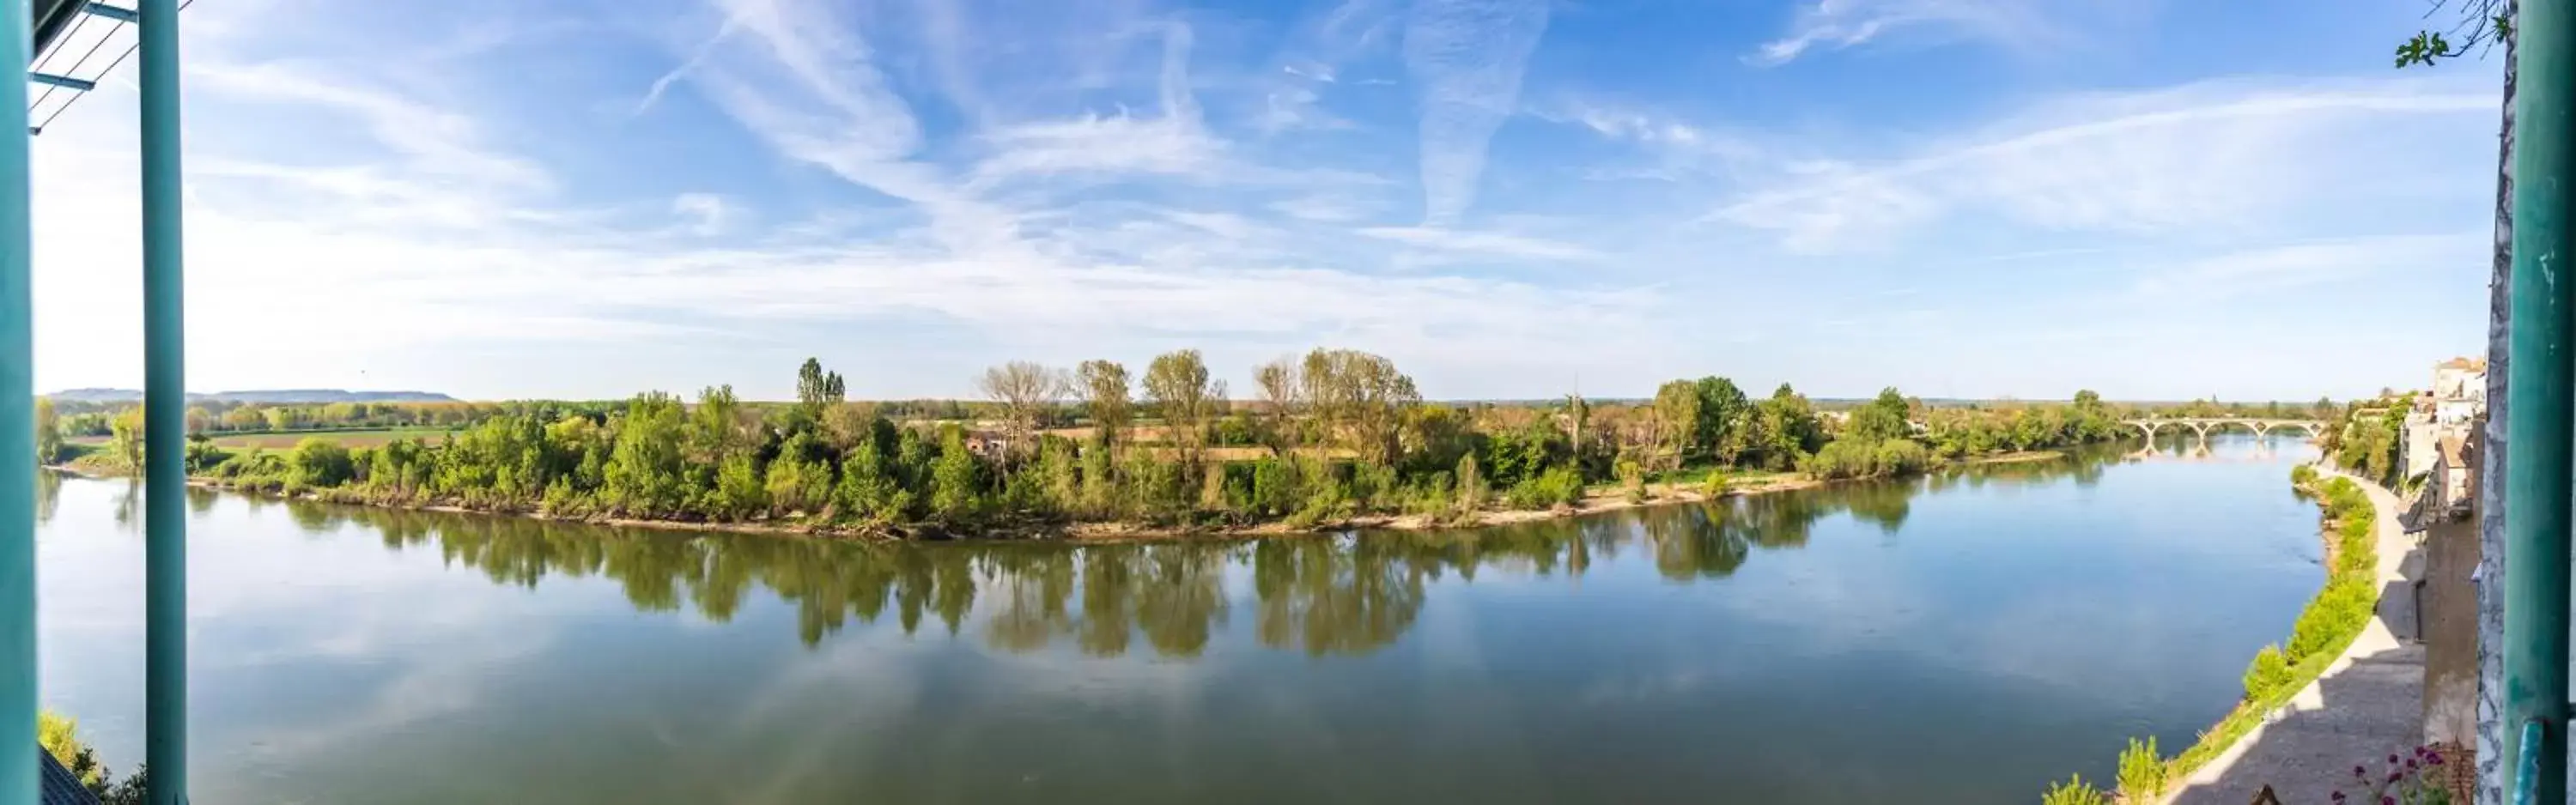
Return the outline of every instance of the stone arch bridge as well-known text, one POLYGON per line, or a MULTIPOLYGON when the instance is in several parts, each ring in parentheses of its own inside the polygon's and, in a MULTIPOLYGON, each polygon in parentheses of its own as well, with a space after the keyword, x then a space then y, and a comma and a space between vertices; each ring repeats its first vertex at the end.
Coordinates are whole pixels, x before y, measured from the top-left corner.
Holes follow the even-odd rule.
POLYGON ((2246 429, 2260 437, 2275 429, 2303 429, 2311 439, 2322 434, 2325 423, 2313 420, 2252 418, 2248 417, 2215 417, 2211 418, 2164 418, 2127 420, 2124 424, 2137 428, 2151 442, 2159 430, 2169 428, 2190 430, 2204 441, 2212 431, 2222 431, 2231 427, 2246 429))

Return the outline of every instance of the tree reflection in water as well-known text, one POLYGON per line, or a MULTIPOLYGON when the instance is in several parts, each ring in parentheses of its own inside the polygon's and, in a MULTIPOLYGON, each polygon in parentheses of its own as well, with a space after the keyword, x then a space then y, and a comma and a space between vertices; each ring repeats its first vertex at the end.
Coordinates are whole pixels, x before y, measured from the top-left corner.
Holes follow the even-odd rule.
MULTIPOLYGON (((690 610, 714 622, 730 621, 754 589, 766 590, 796 608, 799 636, 811 647, 840 630, 852 616, 871 625, 891 611, 904 634, 915 634, 927 615, 959 635, 984 595, 980 634, 991 648, 1026 653, 1063 643, 1093 657, 1118 657, 1142 644, 1164 658, 1195 658, 1209 645, 1242 591, 1227 589, 1228 569, 1250 571, 1253 637, 1266 646, 1319 656, 1369 653, 1397 641, 1412 626, 1425 603, 1427 586, 1453 573, 1468 584, 1485 571, 1527 576, 1572 575, 1633 549, 1648 551, 1660 575, 1677 581, 1726 578, 1761 551, 1800 549, 1819 521, 1842 513, 1893 536, 1904 526, 1912 496, 1928 491, 2073 480, 2090 486, 2117 452, 2063 459, 1959 468, 1918 479, 1854 484, 1469 530, 1426 532, 1371 532, 1239 542, 1214 540, 1116 544, 1038 543, 858 543, 764 535, 615 528, 521 518, 347 507, 296 501, 284 506, 297 527, 320 534, 357 526, 375 531, 388 548, 433 548, 447 563, 476 569, 496 583, 534 587, 550 576, 613 579, 637 610, 657 612, 690 610)), ((39 516, 49 515, 57 483, 40 485, 39 516)), ((191 494, 192 509, 212 502, 191 494)))

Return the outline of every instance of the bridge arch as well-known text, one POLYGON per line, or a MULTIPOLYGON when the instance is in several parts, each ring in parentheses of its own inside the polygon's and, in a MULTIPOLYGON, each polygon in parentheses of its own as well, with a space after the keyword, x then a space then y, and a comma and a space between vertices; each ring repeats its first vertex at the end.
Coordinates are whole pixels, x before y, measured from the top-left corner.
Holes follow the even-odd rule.
POLYGON ((2309 438, 2321 437, 2325 424, 2314 420, 2270 419, 2247 417, 2178 417, 2174 418, 2145 418, 2126 420, 2127 424, 2140 430, 2146 439, 2152 441, 2158 432, 2167 427, 2187 428, 2205 443, 2210 433, 2221 432, 2230 427, 2241 428, 2261 438, 2276 429, 2297 429, 2305 431, 2309 438))

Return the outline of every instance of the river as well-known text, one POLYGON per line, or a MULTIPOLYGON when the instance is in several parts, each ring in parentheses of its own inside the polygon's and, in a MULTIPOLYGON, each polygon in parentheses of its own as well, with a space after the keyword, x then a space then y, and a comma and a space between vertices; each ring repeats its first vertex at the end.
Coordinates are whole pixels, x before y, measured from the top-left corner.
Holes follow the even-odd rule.
MULTIPOLYGON (((2286 470, 2312 450, 2276 436, 2272 451, 2225 438, 2209 459, 2106 457, 1963 468, 1924 478, 1650 508, 1472 531, 1149 544, 854 544, 772 536, 629 529, 269 501, 201 491, 191 495, 192 792, 199 803, 1264 803, 2031 803, 2049 778, 2106 779, 2126 738, 2153 735, 2174 753, 2228 709, 2255 650, 2280 639, 2320 579, 2316 510, 2291 495, 2286 470)), ((141 757, 142 652, 140 506, 125 481, 49 481, 39 511, 41 682, 46 705, 71 714, 120 772, 141 757)))

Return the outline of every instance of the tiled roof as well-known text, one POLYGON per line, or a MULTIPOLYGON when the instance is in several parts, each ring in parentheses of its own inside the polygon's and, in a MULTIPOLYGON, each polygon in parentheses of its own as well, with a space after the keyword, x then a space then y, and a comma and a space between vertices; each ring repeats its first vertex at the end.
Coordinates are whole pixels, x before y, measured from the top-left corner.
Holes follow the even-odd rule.
POLYGON ((61 765, 51 754, 40 750, 41 781, 39 799, 40 805, 100 805, 98 799, 90 793, 72 773, 61 765))

